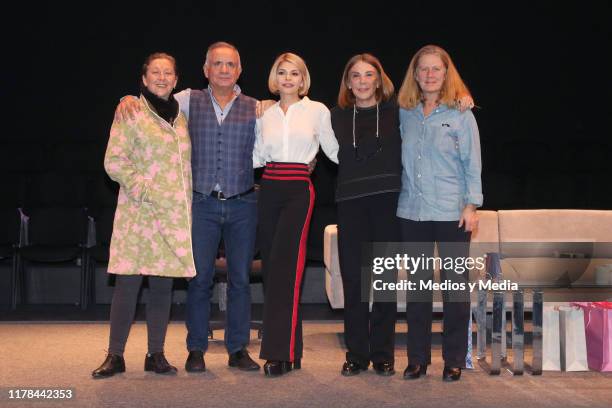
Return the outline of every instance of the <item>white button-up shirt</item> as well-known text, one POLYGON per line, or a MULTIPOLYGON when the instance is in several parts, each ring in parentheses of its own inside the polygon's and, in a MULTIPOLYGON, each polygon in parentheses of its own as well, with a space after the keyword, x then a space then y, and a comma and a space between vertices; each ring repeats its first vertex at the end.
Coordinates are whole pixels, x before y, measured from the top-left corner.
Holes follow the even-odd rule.
POLYGON ((313 160, 317 153, 320 145, 328 158, 337 164, 338 143, 332 129, 329 109, 323 104, 305 97, 289 107, 286 113, 283 112, 278 102, 267 110, 261 118, 257 120, 256 131, 256 138, 253 156, 254 168, 263 166, 268 162, 290 162, 307 164, 313 160))

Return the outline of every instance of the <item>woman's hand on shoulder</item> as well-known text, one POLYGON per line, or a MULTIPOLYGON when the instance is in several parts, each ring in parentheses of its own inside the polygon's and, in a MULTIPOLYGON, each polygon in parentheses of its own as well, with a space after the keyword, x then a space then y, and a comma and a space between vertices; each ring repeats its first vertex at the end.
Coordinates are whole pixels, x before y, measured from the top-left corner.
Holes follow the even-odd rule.
POLYGON ((276 103, 276 101, 272 100, 264 100, 262 101, 257 101, 256 106, 256 116, 257 118, 261 118, 267 109, 268 109, 276 103))

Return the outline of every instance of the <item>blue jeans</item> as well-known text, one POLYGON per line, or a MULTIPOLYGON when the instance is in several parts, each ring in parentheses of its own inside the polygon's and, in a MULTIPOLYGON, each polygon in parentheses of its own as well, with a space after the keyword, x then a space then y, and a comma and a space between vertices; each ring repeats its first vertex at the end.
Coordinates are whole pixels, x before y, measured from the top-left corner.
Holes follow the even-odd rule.
POLYGON ((253 192, 241 197, 224 201, 193 191, 192 226, 193 249, 197 275, 189 281, 188 289, 186 323, 188 332, 187 339, 187 349, 206 351, 208 346, 208 332, 210 313, 210 301, 213 287, 214 265, 221 237, 223 237, 228 268, 228 280, 225 343, 229 353, 237 352, 249 343, 250 333, 251 300, 250 296, 249 275, 254 254, 257 220, 257 193, 253 192))

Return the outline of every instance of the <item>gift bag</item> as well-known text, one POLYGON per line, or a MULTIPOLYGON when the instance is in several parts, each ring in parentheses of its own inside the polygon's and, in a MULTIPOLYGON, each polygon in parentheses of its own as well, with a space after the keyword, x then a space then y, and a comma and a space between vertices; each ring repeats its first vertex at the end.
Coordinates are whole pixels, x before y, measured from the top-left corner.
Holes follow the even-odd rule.
POLYGON ((559 307, 560 358, 561 368, 565 371, 588 371, 586 340, 585 335, 585 320, 583 311, 579 308, 571 307, 559 307))
POLYGON ((472 313, 470 310, 470 317, 468 323, 468 330, 467 347, 467 351, 465 364, 465 368, 468 369, 472 369, 474 368, 472 355, 472 324, 473 322, 472 317, 472 313))
POLYGON ((543 350, 542 363, 542 369, 552 371, 561 371, 560 352, 559 319, 559 311, 550 306, 543 309, 542 336, 542 346, 543 350))
POLYGON ((594 302, 590 303, 573 303, 572 305, 578 306, 582 308, 584 312, 584 316, 587 348, 587 353, 588 367, 593 370, 600 371, 612 371, 612 302, 594 302))

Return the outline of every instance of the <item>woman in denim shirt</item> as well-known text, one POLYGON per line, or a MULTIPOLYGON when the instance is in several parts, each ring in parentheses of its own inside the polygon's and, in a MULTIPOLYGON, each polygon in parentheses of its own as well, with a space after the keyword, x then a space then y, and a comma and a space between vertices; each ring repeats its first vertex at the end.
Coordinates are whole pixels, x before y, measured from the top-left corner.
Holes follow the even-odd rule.
MULTIPOLYGON (((440 270, 441 282, 449 281, 467 288, 468 273, 449 267, 448 260, 468 257, 471 232, 478 224, 476 208, 482 205, 480 141, 476 121, 471 111, 459 112, 456 101, 459 95, 469 94, 448 53, 438 46, 429 45, 420 49, 411 61, 398 96, 402 145, 402 188, 399 199, 397 214, 401 221, 402 241, 419 244, 410 245, 409 254, 414 257, 433 257, 434 243, 438 243, 438 253, 445 266, 440 270)), ((467 290, 443 291, 444 308, 443 356, 444 362, 443 378, 446 382, 459 380, 467 351, 468 324, 470 309, 469 294, 467 290)), ((428 287, 420 291, 408 293, 407 305, 408 339, 408 356, 409 364, 404 373, 405 379, 415 379, 425 374, 431 359, 432 292, 428 287)), ((418 282, 432 280, 434 266, 425 267, 410 276, 418 282)))

